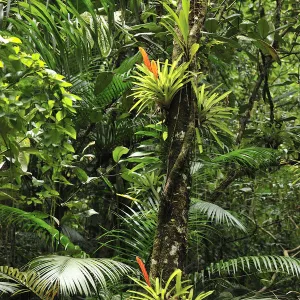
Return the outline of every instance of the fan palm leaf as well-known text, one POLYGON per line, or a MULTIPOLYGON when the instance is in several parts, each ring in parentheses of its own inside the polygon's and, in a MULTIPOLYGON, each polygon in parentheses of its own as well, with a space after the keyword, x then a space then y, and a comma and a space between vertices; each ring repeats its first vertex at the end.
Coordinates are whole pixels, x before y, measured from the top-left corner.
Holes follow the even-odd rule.
POLYGON ((28 270, 35 272, 39 275, 38 284, 39 288, 44 291, 53 289, 57 290, 60 295, 73 295, 77 294, 89 296, 96 292, 99 284, 100 289, 105 289, 108 281, 115 284, 121 277, 121 276, 130 272, 131 268, 123 263, 118 262, 110 259, 82 258, 77 258, 62 256, 56 256, 52 255, 37 258, 27 265, 28 270))
POLYGON ((6 266, 0 266, 0 278, 4 278, 13 281, 12 285, 17 284, 15 285, 19 287, 17 291, 14 290, 6 291, 11 292, 18 292, 18 293, 31 291, 32 292, 41 299, 45 300, 53 298, 56 292, 52 290, 53 291, 41 291, 36 284, 38 283, 38 274, 35 274, 37 273, 31 271, 25 272, 20 271, 18 268, 14 268, 6 266), (20 288, 23 287, 22 289, 20 288))
POLYGON ((147 261, 151 252, 156 227, 157 223, 156 218, 157 208, 147 206, 147 209, 141 205, 137 205, 138 209, 137 210, 127 207, 128 211, 122 211, 122 215, 118 215, 122 222, 123 229, 117 230, 112 230, 107 232, 99 238, 99 243, 106 247, 113 247, 119 257, 120 256, 128 264, 132 263, 136 266, 135 258, 138 254, 144 261, 147 261), (105 238, 111 241, 103 245, 100 241, 105 238), (121 244, 118 242, 116 246, 111 246, 113 241, 123 241, 121 244))
MULTIPOLYGON (((132 269, 125 264, 108 259, 75 258, 63 256, 57 256, 54 255, 50 256, 38 257, 25 266, 22 271, 16 268, 0 266, 0 276, 6 279, 10 279, 34 293, 41 299, 45 300, 49 299, 53 299, 55 295, 68 296, 78 294, 86 296, 91 296, 99 290, 105 290, 108 282, 115 283, 125 274, 130 272, 132 269)), ((7 285, 5 289, 9 292, 13 290, 14 285, 7 285)))

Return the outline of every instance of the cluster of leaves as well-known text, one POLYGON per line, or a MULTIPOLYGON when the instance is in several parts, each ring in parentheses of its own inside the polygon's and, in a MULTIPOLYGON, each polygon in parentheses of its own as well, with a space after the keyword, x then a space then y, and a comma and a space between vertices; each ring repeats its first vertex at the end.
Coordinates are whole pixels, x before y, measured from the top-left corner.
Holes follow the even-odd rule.
MULTIPOLYGON (((4 37, 0 36, 0 51, 1 55, 0 68, 0 107, 1 115, 0 119, 1 127, 1 178, 14 189, 15 184, 20 185, 22 175, 32 176, 32 185, 39 186, 45 181, 39 181, 38 175, 47 173, 52 180, 67 181, 62 175, 63 161, 73 160, 71 154, 74 150, 70 139, 76 139, 76 134, 71 117, 76 111, 74 107, 79 97, 65 90, 72 85, 64 81, 62 76, 53 71, 48 69, 38 53, 28 54, 23 50, 21 40, 15 37, 4 37), (31 154, 36 156, 40 162, 40 168, 33 174, 28 169, 31 154)), ((59 195, 53 188, 45 183, 45 191, 41 194, 41 198, 59 195)), ((9 189, 9 185, 2 184, 2 188, 9 189)))

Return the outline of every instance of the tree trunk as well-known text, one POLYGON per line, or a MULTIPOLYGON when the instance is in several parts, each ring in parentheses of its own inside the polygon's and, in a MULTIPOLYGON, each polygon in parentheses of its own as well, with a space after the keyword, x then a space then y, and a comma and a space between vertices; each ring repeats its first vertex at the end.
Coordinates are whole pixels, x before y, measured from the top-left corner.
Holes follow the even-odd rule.
MULTIPOLYGON (((158 217, 158 225, 152 253, 150 274, 153 279, 161 275, 166 280, 176 268, 183 269, 188 245, 187 236, 188 232, 188 213, 190 201, 189 194, 190 186, 191 182, 190 177, 190 155, 194 144, 195 122, 195 111, 194 107, 195 103, 191 85, 187 84, 174 98, 168 111, 166 122, 168 129, 168 134, 167 147, 168 155, 166 159, 167 173, 166 183, 162 193, 158 217)), ((189 46, 197 42, 204 19, 207 5, 207 1, 191 0, 189 46)), ((174 43, 173 56, 173 61, 181 54, 179 46, 174 43)), ((196 63, 191 63, 191 71, 198 72, 196 63)), ((177 6, 181 8, 181 0, 177 6)), ((184 56, 183 60, 189 59, 184 56)))

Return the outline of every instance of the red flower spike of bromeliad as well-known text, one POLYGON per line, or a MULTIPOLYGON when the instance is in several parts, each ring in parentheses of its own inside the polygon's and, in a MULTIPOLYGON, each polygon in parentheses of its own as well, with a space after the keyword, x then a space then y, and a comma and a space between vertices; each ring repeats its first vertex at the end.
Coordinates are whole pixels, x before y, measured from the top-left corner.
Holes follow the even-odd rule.
POLYGON ((136 260, 139 266, 145 280, 145 281, 149 287, 151 286, 149 276, 146 269, 144 264, 142 260, 138 257, 136 257, 136 260))
POLYGON ((147 54, 145 50, 141 47, 139 47, 139 50, 142 55, 143 59, 143 61, 145 65, 149 70, 150 71, 152 72, 151 64, 147 54))
POLYGON ((151 70, 157 80, 158 77, 158 71, 156 63, 153 59, 151 62, 151 70))
POLYGON ((139 47, 139 50, 142 55, 144 64, 148 69, 149 71, 153 73, 156 79, 158 78, 158 73, 157 66, 154 60, 153 60, 150 62, 149 58, 145 50, 141 47, 139 47))

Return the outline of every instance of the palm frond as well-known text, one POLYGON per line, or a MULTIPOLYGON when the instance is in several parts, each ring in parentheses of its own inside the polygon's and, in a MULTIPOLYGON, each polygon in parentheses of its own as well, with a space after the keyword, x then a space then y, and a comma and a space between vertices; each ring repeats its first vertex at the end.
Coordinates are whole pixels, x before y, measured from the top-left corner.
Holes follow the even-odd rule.
MULTIPOLYGON (((199 212, 207 215, 207 217, 209 220, 214 222, 218 224, 225 224, 225 223, 229 226, 233 226, 245 232, 247 231, 244 225, 235 217, 229 212, 217 205, 209 202, 202 201, 198 201, 190 207, 190 213, 194 213, 199 212)), ((197 199, 193 199, 191 200, 195 200, 197 199)))
POLYGON ((77 258, 62 256, 57 256, 53 255, 51 256, 38 257, 25 266, 22 271, 16 268, 5 266, 0 266, 0 278, 9 279, 17 283, 0 283, 0 291, 13 292, 20 291, 20 285, 26 288, 21 291, 31 291, 41 299, 45 300, 52 299, 56 295, 66 296, 75 295, 91 296, 99 290, 106 290, 107 283, 116 284, 122 276, 132 271, 130 267, 122 263, 107 259, 77 258))
MULTIPOLYGON (((255 271, 260 273, 267 272, 276 272, 288 274, 294 276, 300 277, 300 260, 295 258, 283 256, 268 256, 251 256, 241 257, 227 261, 221 261, 217 263, 212 263, 206 270, 210 276, 217 273, 220 275, 225 273, 230 274, 235 274, 239 271, 237 270, 250 271, 256 270, 255 271)), ((205 270, 203 270, 201 275, 205 276, 204 275, 205 270)))
POLYGON ((114 101, 115 101, 126 91, 132 86, 132 82, 131 81, 127 76, 119 74, 114 74, 112 80, 106 88, 100 93, 96 96, 95 100, 95 104, 101 107, 104 107, 110 104, 114 101))
POLYGON ((239 149, 219 156, 213 159, 212 162, 220 164, 231 163, 252 169, 260 169, 265 167, 269 167, 273 165, 278 165, 278 159, 279 155, 277 151, 273 149, 256 147, 250 147, 252 148, 239 149))
POLYGON ((38 257, 29 263, 25 268, 27 271, 34 272, 39 276, 34 286, 39 290, 43 291, 56 290, 61 295, 65 296, 78 294, 86 296, 91 296, 100 288, 100 290, 106 289, 107 282, 113 283, 117 283, 123 275, 127 274, 133 270, 131 268, 123 263, 118 262, 111 259, 85 258, 77 258, 51 255, 51 256, 38 257))
MULTIPOLYGON (((14 268, 7 266, 0 266, 0 276, 15 282, 17 283, 17 286, 21 286, 24 287, 21 291, 19 287, 17 292, 20 293, 20 291, 25 292, 31 291, 41 299, 49 300, 53 298, 56 292, 52 290, 53 291, 41 291, 41 289, 39 289, 37 285, 39 277, 36 273, 31 271, 25 272, 20 271, 18 268, 14 268)), ((11 292, 13 291, 11 290, 7 292, 11 292)), ((14 293, 16 291, 14 290, 13 290, 14 293)))
POLYGON ((47 5, 39 1, 34 0, 29 3, 20 0, 17 7, 10 9, 17 17, 12 17, 7 20, 12 25, 12 31, 23 36, 27 36, 28 41, 27 46, 33 48, 39 52, 50 68, 55 69, 63 67, 65 73, 70 74, 69 65, 69 61, 76 57, 77 60, 76 69, 84 69, 88 64, 90 51, 93 46, 88 42, 92 39, 87 38, 93 36, 98 42, 97 25, 93 11, 88 7, 86 8, 89 12, 93 19, 92 26, 85 21, 72 4, 70 0, 66 3, 57 0, 57 5, 47 5))
POLYGON ((117 255, 123 259, 128 264, 132 263, 136 266, 135 258, 137 255, 145 261, 147 261, 150 255, 154 238, 157 221, 156 223, 156 213, 157 209, 150 209, 148 205, 146 209, 141 205, 137 205, 138 209, 134 210, 133 208, 127 207, 127 211, 122 211, 122 214, 118 215, 122 222, 123 230, 112 230, 107 232, 99 238, 100 247, 113 247, 117 255), (116 246, 112 246, 114 241, 121 241, 116 246), (110 242, 103 244, 100 240, 110 240, 110 242))
MULTIPOLYGON (((4 281, 0 281, 0 297, 2 293, 11 293, 11 294, 15 292, 20 288, 18 284, 4 281)), ((7 276, 2 276, 2 274, 0 274, 0 278, 2 279, 4 277, 8 279, 10 278, 7 276)))
POLYGON ((104 81, 103 80, 103 76, 101 72, 96 79, 95 85, 95 104, 101 107, 107 106, 119 98, 123 94, 132 87, 132 79, 129 75, 130 71, 132 70, 136 63, 140 61, 141 55, 138 53, 133 56, 125 59, 119 67, 111 72, 112 76, 110 82, 103 88, 104 81), (96 92, 100 86, 102 92, 98 93, 96 92))
POLYGON ((13 224, 21 228, 26 231, 35 232, 46 240, 50 238, 55 242, 56 246, 60 244, 67 250, 82 252, 83 253, 79 246, 75 245, 70 241, 68 237, 62 234, 57 230, 43 220, 39 218, 32 213, 26 212, 20 209, 12 207, 7 206, 0 204, 0 222, 7 225, 13 224))

